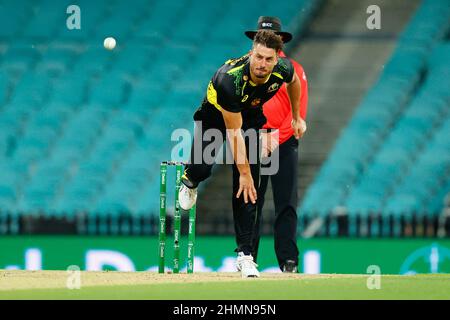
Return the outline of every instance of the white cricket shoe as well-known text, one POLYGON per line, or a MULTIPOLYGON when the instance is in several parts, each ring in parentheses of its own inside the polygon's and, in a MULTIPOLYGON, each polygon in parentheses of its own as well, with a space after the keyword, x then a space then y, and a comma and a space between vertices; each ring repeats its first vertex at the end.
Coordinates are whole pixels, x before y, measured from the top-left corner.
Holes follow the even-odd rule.
POLYGON ((236 266, 238 271, 241 271, 241 274, 242 278, 256 277, 260 276, 259 272, 256 267, 258 266, 254 261, 252 256, 250 255, 244 255, 244 253, 239 251, 238 256, 236 262, 236 266))
POLYGON ((178 198, 180 206, 183 210, 189 210, 193 207, 196 202, 197 198, 197 188, 189 188, 183 183, 182 182, 180 188, 178 198))

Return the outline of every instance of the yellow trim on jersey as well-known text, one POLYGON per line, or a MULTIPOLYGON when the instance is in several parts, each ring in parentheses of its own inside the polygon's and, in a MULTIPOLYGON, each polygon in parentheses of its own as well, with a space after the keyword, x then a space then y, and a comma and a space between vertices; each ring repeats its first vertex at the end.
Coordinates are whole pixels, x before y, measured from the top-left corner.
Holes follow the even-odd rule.
POLYGON ((208 102, 215 106, 220 112, 222 109, 222 107, 218 104, 217 99, 217 92, 214 87, 212 82, 210 81, 207 88, 207 98, 208 102))
POLYGON ((241 96, 245 95, 244 94, 244 90, 246 86, 247 82, 244 82, 244 84, 241 91, 241 96))
POLYGON ((227 70, 227 74, 231 74, 238 70, 243 68, 245 65, 243 65, 230 69, 228 72, 227 70))
POLYGON ((282 75, 280 73, 274 72, 272 74, 283 80, 284 79, 282 75))

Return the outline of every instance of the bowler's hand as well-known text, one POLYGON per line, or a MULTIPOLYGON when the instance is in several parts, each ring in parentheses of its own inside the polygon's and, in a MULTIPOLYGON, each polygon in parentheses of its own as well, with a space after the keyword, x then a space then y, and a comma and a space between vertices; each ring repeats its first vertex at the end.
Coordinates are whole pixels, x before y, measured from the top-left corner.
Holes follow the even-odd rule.
POLYGON ((239 189, 236 195, 236 199, 237 198, 241 197, 240 196, 242 192, 244 196, 244 201, 247 205, 249 197, 252 203, 255 204, 257 199, 257 192, 254 186, 254 183, 251 174, 242 175, 241 173, 239 180, 239 189))
POLYGON ((296 139, 297 139, 301 138, 306 131, 307 129, 306 123, 302 118, 298 118, 292 120, 291 124, 294 131, 294 135, 296 139))

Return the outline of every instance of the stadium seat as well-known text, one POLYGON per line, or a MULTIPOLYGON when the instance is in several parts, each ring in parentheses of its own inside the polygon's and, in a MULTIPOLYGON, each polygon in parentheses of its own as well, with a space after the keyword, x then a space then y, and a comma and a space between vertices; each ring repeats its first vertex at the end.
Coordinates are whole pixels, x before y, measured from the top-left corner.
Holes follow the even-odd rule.
POLYGON ((450 45, 442 39, 449 30, 450 8, 445 1, 424 1, 400 37, 397 47, 387 63, 379 79, 364 97, 315 179, 308 189, 299 210, 303 212, 325 211, 337 206, 345 205, 350 212, 368 214, 372 209, 386 214, 407 214, 416 211, 435 213, 448 191, 450 152, 450 126, 448 121, 450 100, 449 87, 450 45), (345 185, 348 192, 341 192, 340 197, 333 197, 333 192, 328 191, 345 185))
MULTIPOLYGON (((172 145, 168 142, 174 129, 181 128, 193 131, 192 115, 203 99, 207 85, 213 74, 227 59, 245 54, 251 44, 242 32, 255 26, 254 16, 271 14, 279 16, 290 29, 296 29, 298 20, 291 12, 299 12, 304 20, 318 2, 314 0, 286 1, 275 3, 264 0, 257 5, 241 2, 242 10, 223 12, 224 2, 199 0, 161 1, 136 0, 131 3, 124 0, 81 0, 73 2, 81 8, 81 29, 68 29, 66 23, 68 2, 26 0, 22 1, 5 0, 1 2, 0 18, 3 26, 0 31, 0 68, 3 75, 0 80, 0 206, 16 213, 41 211, 50 214, 72 214, 81 210, 102 214, 115 213, 125 210, 133 214, 158 214, 158 162, 169 159, 172 145), (103 41, 106 36, 116 37, 117 45, 114 50, 104 50, 103 41), (198 20, 198 12, 206 13, 198 20), (245 13, 251 9, 252 15, 245 13)), ((346 177, 358 175, 358 171, 349 166, 345 171, 346 177)), ((343 179, 336 175, 334 183, 339 184, 343 179)), ((343 195, 337 191, 335 200, 343 195)))

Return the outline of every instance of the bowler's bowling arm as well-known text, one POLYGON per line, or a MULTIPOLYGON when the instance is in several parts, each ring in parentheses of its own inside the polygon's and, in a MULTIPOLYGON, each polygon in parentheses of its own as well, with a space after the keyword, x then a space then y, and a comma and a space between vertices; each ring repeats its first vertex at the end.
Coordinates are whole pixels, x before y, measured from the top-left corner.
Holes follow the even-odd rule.
POLYGON ((251 171, 250 172, 250 167, 246 153, 246 149, 244 140, 241 132, 242 124, 242 117, 241 113, 235 113, 227 111, 222 108, 222 113, 227 131, 227 138, 229 142, 232 152, 235 163, 241 175, 249 175, 251 171))

